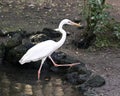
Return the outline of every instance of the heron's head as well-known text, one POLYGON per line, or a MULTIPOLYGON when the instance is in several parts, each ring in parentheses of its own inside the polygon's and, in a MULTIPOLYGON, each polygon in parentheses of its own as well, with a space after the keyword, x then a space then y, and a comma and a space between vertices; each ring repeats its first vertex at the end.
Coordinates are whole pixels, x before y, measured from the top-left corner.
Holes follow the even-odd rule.
POLYGON ((68 19, 63 19, 61 22, 62 25, 67 24, 67 25, 71 25, 80 27, 81 25, 78 23, 76 23, 68 19))

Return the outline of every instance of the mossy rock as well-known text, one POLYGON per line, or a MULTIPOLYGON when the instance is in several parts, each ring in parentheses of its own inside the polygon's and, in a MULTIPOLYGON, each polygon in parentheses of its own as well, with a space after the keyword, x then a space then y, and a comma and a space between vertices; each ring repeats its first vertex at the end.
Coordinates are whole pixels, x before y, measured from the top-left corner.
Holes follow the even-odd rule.
POLYGON ((9 50, 6 50, 6 53, 5 60, 8 60, 6 61, 12 64, 14 64, 18 63, 18 62, 22 56, 26 53, 27 50, 33 46, 34 45, 30 43, 26 45, 22 45, 22 44, 13 48, 9 50))
POLYGON ((11 37, 8 37, 7 41, 4 43, 5 47, 8 48, 13 48, 21 44, 22 44, 22 38, 20 34, 17 33, 15 34, 11 37))

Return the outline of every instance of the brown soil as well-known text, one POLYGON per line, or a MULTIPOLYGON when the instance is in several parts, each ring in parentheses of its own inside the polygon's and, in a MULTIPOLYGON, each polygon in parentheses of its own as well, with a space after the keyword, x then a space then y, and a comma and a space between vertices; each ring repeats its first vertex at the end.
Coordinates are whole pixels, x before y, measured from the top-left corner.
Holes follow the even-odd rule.
MULTIPOLYGON (((78 0, 75 0, 73 3, 73 0, 65 0, 63 4, 62 0, 55 0, 57 1, 52 0, 50 1, 55 1, 50 3, 49 5, 50 0, 48 3, 42 3, 42 5, 41 6, 33 3, 27 2, 26 3, 22 2, 18 2, 19 0, 13 1, 15 2, 9 2, 11 1, 7 0, 4 2, 0 1, 0 6, 1 4, 0 11, 0 28, 4 31, 10 31, 17 30, 20 28, 24 30, 27 30, 27 32, 38 31, 39 31, 46 27, 53 28, 53 29, 57 27, 60 21, 64 18, 68 18, 72 20, 75 19, 80 19, 81 15, 81 5, 83 3, 78 0)), ((71 32, 71 36, 67 37, 67 41, 65 43, 62 48, 58 49, 63 51, 66 53, 76 57, 86 64, 90 69, 94 71, 94 73, 100 74, 102 76, 106 79, 106 83, 105 86, 95 89, 96 93, 100 94, 97 96, 120 96, 120 49, 115 49, 111 48, 107 49, 104 49, 97 51, 93 49, 89 50, 84 50, 78 49, 70 45, 71 44, 71 40, 75 39, 78 34, 81 34, 77 32, 79 32, 80 31, 75 28, 72 28, 68 27, 65 29, 71 32), (75 33, 72 32, 76 31, 75 32, 75 33)), ((118 0, 108 0, 107 3, 111 4, 113 7, 114 8, 110 10, 112 16, 118 21, 120 21, 120 1, 118 0)), ((33 0, 29 0, 31 1, 33 0)))

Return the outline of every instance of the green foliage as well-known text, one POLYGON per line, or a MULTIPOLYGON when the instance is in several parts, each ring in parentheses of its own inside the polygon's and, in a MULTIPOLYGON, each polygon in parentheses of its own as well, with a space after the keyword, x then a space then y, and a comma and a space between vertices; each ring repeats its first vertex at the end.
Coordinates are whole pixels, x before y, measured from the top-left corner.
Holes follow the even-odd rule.
POLYGON ((87 24, 86 30, 88 34, 96 34, 96 39, 95 46, 100 47, 106 47, 111 46, 112 43, 110 42, 114 39, 112 38, 115 38, 119 40, 120 40, 120 23, 117 23, 114 19, 113 21, 113 17, 112 19, 109 14, 106 10, 107 9, 111 7, 110 5, 105 4, 105 0, 84 0, 84 9, 83 14, 86 20, 87 24))
POLYGON ((104 47, 112 47, 119 48, 120 47, 120 43, 119 40, 117 40, 111 39, 105 36, 97 36, 96 39, 95 44, 94 42, 95 47, 99 48, 104 47))
POLYGON ((106 47, 110 46, 110 42, 108 38, 104 37, 100 37, 102 36, 98 37, 97 35, 95 43, 96 48, 97 47, 106 47))
POLYGON ((87 31, 89 31, 93 33, 97 32, 102 28, 99 28, 105 25, 102 25, 106 23, 106 18, 107 20, 108 15, 104 10, 107 6, 103 3, 105 3, 105 0, 83 0, 87 2, 84 3, 84 16, 87 22, 87 31))
POLYGON ((113 31, 116 37, 120 40, 120 23, 116 23, 115 25, 114 23, 113 30, 113 31))

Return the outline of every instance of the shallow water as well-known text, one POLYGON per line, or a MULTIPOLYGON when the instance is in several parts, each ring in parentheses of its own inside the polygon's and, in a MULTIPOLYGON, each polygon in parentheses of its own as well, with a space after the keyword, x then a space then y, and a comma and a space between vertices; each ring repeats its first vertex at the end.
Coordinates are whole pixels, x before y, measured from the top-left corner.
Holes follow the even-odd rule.
POLYGON ((14 68, 6 66, 6 67, 1 66, 0 69, 0 96, 82 96, 78 91, 71 86, 71 85, 64 81, 64 82, 62 81, 60 76, 56 77, 58 76, 50 76, 52 77, 48 80, 42 80, 38 82, 37 77, 37 70, 30 69, 14 68))

